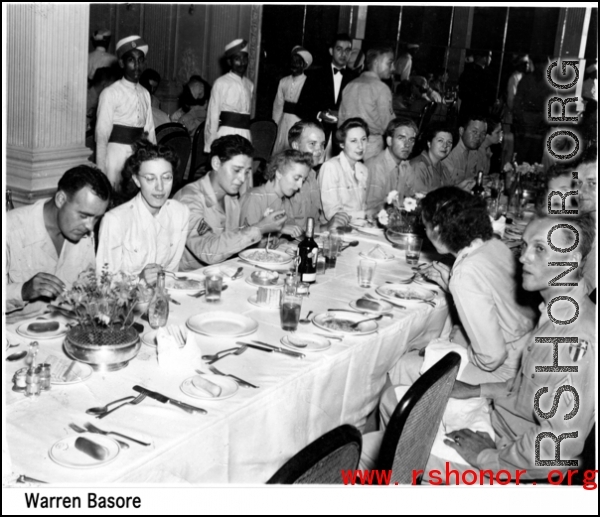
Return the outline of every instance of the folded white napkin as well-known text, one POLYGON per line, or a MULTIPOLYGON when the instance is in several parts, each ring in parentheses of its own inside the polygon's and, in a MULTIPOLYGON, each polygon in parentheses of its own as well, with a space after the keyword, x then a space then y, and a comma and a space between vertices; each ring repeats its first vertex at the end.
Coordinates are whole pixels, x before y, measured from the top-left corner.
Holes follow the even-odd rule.
POLYGON ((368 257, 376 259, 386 259, 393 258, 393 255, 387 252, 379 245, 375 245, 374 247, 369 250, 366 254, 368 257))
POLYGON ((462 374, 468 362, 468 356, 467 349, 459 344, 450 342, 446 339, 440 338, 436 338, 429 343, 425 349, 424 361, 420 371, 421 375, 430 368, 450 352, 455 352, 459 354, 461 358, 461 361, 457 377, 460 380, 462 374))
POLYGON ((201 352, 195 341, 193 334, 183 327, 181 328, 186 338, 186 342, 184 347, 180 348, 179 344, 175 338, 167 331, 165 327, 158 328, 156 340, 157 342, 157 358, 160 369, 180 371, 182 366, 187 366, 194 369, 194 365, 201 366, 201 352))

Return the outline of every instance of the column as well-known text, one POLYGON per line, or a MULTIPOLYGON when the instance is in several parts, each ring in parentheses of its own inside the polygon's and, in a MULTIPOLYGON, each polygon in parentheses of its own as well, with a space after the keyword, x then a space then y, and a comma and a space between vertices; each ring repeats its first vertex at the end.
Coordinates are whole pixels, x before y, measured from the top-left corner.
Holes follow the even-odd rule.
POLYGON ((89 6, 82 4, 13 4, 7 6, 7 101, 6 162, 7 186, 12 189, 15 205, 31 203, 40 198, 47 197, 55 191, 58 180, 66 170, 86 161, 92 152, 85 147, 88 37, 89 23, 89 6))
POLYGON ((473 21, 474 7, 455 7, 453 19, 451 41, 451 46, 448 57, 448 63, 447 68, 450 75, 450 81, 457 82, 463 70, 465 55, 465 49, 470 47, 473 21))

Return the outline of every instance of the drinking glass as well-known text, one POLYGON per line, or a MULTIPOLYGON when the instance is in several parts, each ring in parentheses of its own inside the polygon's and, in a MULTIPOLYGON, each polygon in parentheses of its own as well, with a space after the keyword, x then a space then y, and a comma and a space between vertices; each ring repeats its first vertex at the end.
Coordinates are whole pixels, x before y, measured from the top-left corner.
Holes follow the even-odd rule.
POLYGON ((284 331, 296 331, 298 326, 302 303, 302 296, 283 295, 280 311, 281 326, 284 331))
POLYGON ((217 273, 213 273, 206 276, 205 281, 206 297, 206 301, 210 303, 215 303, 220 301, 222 288, 223 276, 217 273))
POLYGON ((407 238, 406 255, 406 260, 407 264, 412 265, 418 265, 419 261, 422 244, 422 238, 417 236, 411 236, 407 238))
POLYGON ((325 255, 326 259, 327 269, 335 269, 337 261, 337 257, 342 243, 342 236, 339 232, 335 230, 331 230, 328 237, 328 245, 326 249, 324 248, 325 255))
POLYGON ((359 264, 358 269, 358 278, 359 286, 365 288, 371 287, 371 283, 374 273, 376 265, 375 261, 367 259, 362 259, 359 264))

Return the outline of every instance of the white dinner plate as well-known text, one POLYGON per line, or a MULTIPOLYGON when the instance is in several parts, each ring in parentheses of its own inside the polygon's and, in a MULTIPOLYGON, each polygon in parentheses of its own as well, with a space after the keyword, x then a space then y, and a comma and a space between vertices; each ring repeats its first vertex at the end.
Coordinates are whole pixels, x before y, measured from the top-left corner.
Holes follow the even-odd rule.
POLYGON ((251 250, 245 250, 239 253, 239 257, 251 264, 271 268, 277 268, 290 263, 293 259, 287 253, 277 250, 268 250, 268 257, 266 256, 267 251, 263 249, 253 249, 251 250))
POLYGON ((116 441, 109 437, 94 433, 82 433, 69 436, 58 441, 50 448, 49 455, 52 460, 60 465, 71 468, 80 469, 85 469, 94 468, 105 465, 115 460, 120 451, 120 447, 116 441), (106 458, 102 460, 95 459, 84 452, 79 450, 75 446, 75 442, 78 437, 84 437, 108 449, 108 454, 106 458))
POLYGON ((438 292, 414 284, 385 284, 377 287, 376 291, 379 295, 397 302, 400 301, 404 304, 415 304, 420 303, 423 301, 432 301, 438 292))
POLYGON ((204 289, 204 276, 198 274, 182 273, 178 274, 176 273, 177 276, 182 276, 187 277, 188 281, 177 280, 171 275, 165 275, 165 286, 169 291, 173 291, 179 293, 193 293, 198 291, 204 289))
POLYGON ((203 313, 190 317, 186 323, 191 330, 197 333, 212 337, 238 337, 248 335, 254 333, 258 328, 258 322, 251 318, 237 313, 224 311, 213 311, 203 313))
POLYGON ((317 327, 336 332, 340 332, 347 335, 356 336, 360 336, 374 333, 378 328, 378 323, 372 320, 359 325, 356 330, 345 330, 331 326, 331 321, 345 321, 353 323, 367 318, 368 317, 360 313, 344 312, 326 312, 315 316, 312 321, 317 327))
POLYGON ((392 304, 382 300, 369 300, 366 298, 369 302, 370 301, 379 305, 379 309, 372 309, 360 307, 357 306, 357 301, 359 300, 354 300, 349 303, 350 307, 355 310, 360 311, 368 312, 370 313, 377 314, 389 312, 394 308, 392 304))
POLYGON ((373 235, 383 235, 383 229, 376 226, 371 226, 367 225, 365 220, 356 220, 350 222, 349 225, 354 229, 362 233, 373 235))
POLYGON ((218 397, 214 397, 209 393, 198 387, 194 383, 194 378, 201 375, 198 375, 188 378, 181 384, 180 388, 183 393, 189 396, 197 399, 218 401, 229 398, 237 392, 239 388, 237 383, 231 378, 219 375, 211 374, 202 374, 201 377, 219 386, 221 389, 221 393, 218 397))
POLYGON ((27 338, 35 340, 39 339, 43 340, 48 339, 52 339, 60 337, 66 335, 69 329, 65 323, 61 321, 55 320, 36 320, 23 323, 16 329, 17 334, 27 338), (59 323, 59 328, 53 331, 41 332, 34 332, 27 330, 28 326, 33 323, 48 323, 52 321, 55 321, 59 323))
POLYGON ((297 352, 320 352, 329 349, 331 346, 331 342, 329 339, 309 333, 293 332, 281 338, 281 342, 285 347, 297 352), (304 345, 306 346, 296 346, 293 344, 304 345))

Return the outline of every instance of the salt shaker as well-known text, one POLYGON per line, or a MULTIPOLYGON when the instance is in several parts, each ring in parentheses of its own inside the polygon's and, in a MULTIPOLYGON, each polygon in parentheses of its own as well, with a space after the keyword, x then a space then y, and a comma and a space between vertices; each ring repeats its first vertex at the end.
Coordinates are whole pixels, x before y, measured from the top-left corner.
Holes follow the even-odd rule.
POLYGON ((26 387, 27 367, 23 367, 15 372, 13 379, 13 391, 23 393, 26 391, 26 387))
POLYGON ((34 396, 39 396, 41 391, 40 378, 39 373, 33 367, 29 367, 27 371, 26 378, 26 388, 25 395, 29 397, 34 396))
POLYGON ((51 365, 47 363, 43 363, 38 365, 39 374, 39 378, 41 390, 45 391, 50 390, 51 386, 51 365))

